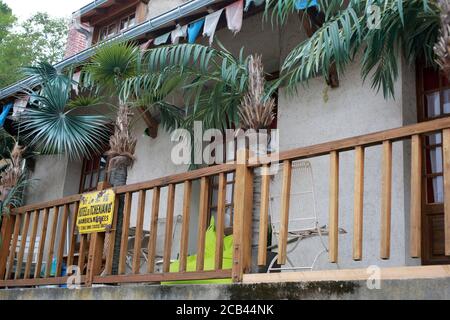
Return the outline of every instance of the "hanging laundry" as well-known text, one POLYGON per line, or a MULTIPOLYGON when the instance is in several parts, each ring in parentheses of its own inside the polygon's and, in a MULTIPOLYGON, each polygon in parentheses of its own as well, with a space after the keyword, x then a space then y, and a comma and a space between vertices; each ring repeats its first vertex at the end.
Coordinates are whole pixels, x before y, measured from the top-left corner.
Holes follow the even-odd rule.
POLYGON ((317 0, 297 0, 296 5, 295 3, 295 8, 298 10, 303 10, 310 7, 314 7, 314 6, 318 7, 318 5, 317 0))
POLYGON ((226 12, 226 16, 228 29, 234 33, 235 34, 239 32, 241 30, 243 21, 243 13, 244 5, 243 0, 239 0, 225 8, 226 12))
POLYGON ((29 96, 26 96, 15 100, 13 108, 13 113, 12 115, 14 118, 19 116, 20 114, 24 112, 29 102, 30 98, 29 96))
POLYGON ((143 51, 148 49, 150 45, 153 41, 153 39, 151 39, 146 42, 140 45, 140 50, 143 51))
POLYGON ((245 11, 248 11, 252 3, 255 5, 253 6, 258 6, 262 5, 265 1, 266 0, 246 0, 245 11))
POLYGON ((13 106, 13 103, 9 103, 6 105, 4 105, 2 111, 0 115, 0 127, 3 127, 10 110, 13 106))
POLYGON ((186 38, 187 34, 187 30, 188 26, 187 25, 183 26, 177 25, 176 29, 173 31, 172 31, 171 35, 172 43, 174 44, 178 44, 180 38, 186 38))
POLYGON ((154 44, 155 46, 162 45, 167 43, 171 34, 170 32, 165 34, 164 34, 156 38, 155 37, 154 44))
POLYGON ((205 18, 190 24, 188 28, 188 42, 191 43, 195 43, 196 40, 199 34, 201 29, 203 26, 205 22, 205 18))
POLYGON ((224 9, 220 9, 220 10, 206 16, 205 21, 203 36, 205 36, 209 37, 209 44, 212 45, 216 29, 221 16, 224 9))

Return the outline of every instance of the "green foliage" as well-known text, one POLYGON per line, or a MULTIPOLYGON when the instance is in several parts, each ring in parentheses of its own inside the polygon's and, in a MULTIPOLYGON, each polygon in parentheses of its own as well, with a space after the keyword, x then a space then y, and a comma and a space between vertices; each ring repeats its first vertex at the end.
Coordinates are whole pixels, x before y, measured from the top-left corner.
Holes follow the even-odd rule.
MULTIPOLYGON (((321 75, 327 77, 331 65, 335 64, 339 74, 342 74, 358 53, 362 52, 361 69, 363 80, 370 76, 372 81, 372 87, 377 91, 382 90, 385 97, 394 96, 394 83, 398 76, 398 70, 397 59, 401 53, 409 62, 413 62, 418 56, 423 56, 430 65, 434 63, 433 47, 436 41, 440 24, 439 16, 440 12, 435 1, 423 0, 350 0, 348 6, 344 7, 344 0, 320 0, 320 8, 325 14, 325 21, 322 27, 310 38, 297 45, 287 57, 282 66, 282 79, 291 91, 295 89, 298 83, 303 83, 314 77, 321 75), (368 19, 371 5, 377 5, 380 10, 380 20, 377 28, 369 28, 368 19)), ((268 0, 266 7, 266 17, 271 16, 273 20, 284 23, 288 15, 294 11, 293 6, 296 0, 268 0)))
POLYGON ((237 111, 241 98, 247 89, 248 75, 247 63, 249 58, 243 58, 242 50, 239 58, 235 57, 224 48, 220 50, 197 44, 181 44, 151 49, 143 54, 139 64, 140 68, 140 73, 126 80, 121 91, 122 100, 135 100, 140 101, 143 97, 150 101, 150 105, 159 110, 162 117, 175 120, 171 122, 163 119, 163 122, 169 123, 168 128, 180 127, 191 128, 194 121, 202 121, 204 128, 225 128, 232 124, 238 124, 238 115, 237 111), (183 104, 176 107, 168 102, 175 92, 183 95, 183 104))
POLYGON ((10 208, 20 208, 23 204, 23 198, 25 190, 32 185, 35 180, 27 178, 28 174, 25 170, 20 177, 16 185, 11 188, 7 194, 3 201, 0 201, 0 221, 1 223, 1 218, 3 214, 10 215, 10 208))
POLYGON ((8 5, 3 2, 0 0, 0 44, 2 41, 9 32, 12 26, 16 20, 17 19, 13 16, 12 11, 8 6, 8 5))
POLYGON ((67 35, 67 22, 65 19, 49 17, 47 13, 37 13, 22 23, 8 24, 4 27, 0 1, 0 88, 7 86, 21 79, 24 75, 20 68, 25 66, 36 65, 41 61, 47 61, 50 65, 62 60, 64 54, 67 35))
POLYGON ((72 81, 68 76, 53 70, 47 65, 42 65, 42 68, 27 68, 30 75, 34 72, 40 77, 43 85, 40 93, 29 92, 31 96, 31 107, 27 108, 21 121, 21 130, 23 130, 23 136, 27 143, 43 154, 66 154, 73 159, 80 159, 101 153, 108 139, 110 131, 107 126, 110 121, 105 115, 89 114, 85 108, 98 104, 99 99, 87 96, 72 96, 72 81))
POLYGON ((140 54, 138 47, 137 47, 130 43, 114 43, 112 44, 105 44, 99 48, 89 64, 85 68, 85 70, 89 76, 86 80, 88 84, 94 84, 98 87, 113 93, 119 93, 122 83, 129 78, 137 74, 138 63, 140 54))

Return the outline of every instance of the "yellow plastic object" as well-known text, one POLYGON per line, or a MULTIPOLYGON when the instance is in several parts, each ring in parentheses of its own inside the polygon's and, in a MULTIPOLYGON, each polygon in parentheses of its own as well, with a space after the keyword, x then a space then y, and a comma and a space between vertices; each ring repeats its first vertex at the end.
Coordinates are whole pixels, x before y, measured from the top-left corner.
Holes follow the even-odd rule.
MULTIPOLYGON (((210 225, 207 230, 205 238, 205 248, 204 271, 215 270, 215 260, 216 238, 216 233, 214 219, 212 216, 210 225)), ((232 268, 232 254, 233 238, 232 235, 224 237, 223 260, 222 268, 225 270, 232 268)), ((232 278, 226 278, 224 279, 196 280, 185 280, 165 282, 160 283, 163 285, 196 284, 228 284, 232 283, 232 278)), ((196 265, 197 255, 192 255, 187 257, 186 272, 192 272, 196 271, 196 265)), ((178 260, 170 264, 170 272, 179 272, 180 261, 178 260)))

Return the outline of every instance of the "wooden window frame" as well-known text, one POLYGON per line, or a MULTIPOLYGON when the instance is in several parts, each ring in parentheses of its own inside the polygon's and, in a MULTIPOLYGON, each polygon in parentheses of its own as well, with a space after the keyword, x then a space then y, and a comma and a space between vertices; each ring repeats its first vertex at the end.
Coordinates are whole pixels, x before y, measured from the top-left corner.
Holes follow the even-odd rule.
POLYGON ((137 25, 137 20, 136 8, 132 9, 134 10, 130 10, 124 13, 119 16, 114 17, 110 19, 105 23, 97 27, 97 35, 93 38, 98 40, 96 41, 99 42, 107 40, 137 25), (127 19, 127 23, 129 23, 130 19, 133 15, 134 22, 132 25, 128 25, 125 29, 121 29, 121 24, 123 20, 127 19), (108 29, 114 25, 114 33, 110 35, 108 29), (106 36, 103 36, 105 30, 107 31, 106 36))
POLYGON ((107 156, 101 155, 99 156, 95 156, 90 159, 84 159, 83 162, 80 180, 79 193, 83 193, 95 191, 100 181, 100 177, 103 170, 106 181, 108 178, 108 161, 107 156), (90 177, 89 187, 85 189, 86 177, 90 177), (102 170, 101 165, 102 158, 106 161, 105 167, 102 170), (95 184, 93 184, 93 177, 95 173, 97 177, 97 180, 95 184), (95 169, 94 167, 95 161, 99 161, 95 169))

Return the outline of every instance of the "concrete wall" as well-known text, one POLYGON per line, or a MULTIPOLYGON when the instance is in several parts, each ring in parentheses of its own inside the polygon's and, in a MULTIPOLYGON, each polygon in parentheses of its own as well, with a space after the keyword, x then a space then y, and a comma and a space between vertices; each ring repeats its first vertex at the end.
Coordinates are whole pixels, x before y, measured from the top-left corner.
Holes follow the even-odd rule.
POLYGON ((82 161, 71 161, 66 156, 52 155, 41 155, 36 157, 34 167, 31 172, 31 178, 35 180, 32 185, 26 193, 25 202, 29 204, 42 202, 56 199, 78 193, 81 173, 82 161))
MULTIPOLYGON (((91 288, 85 288, 72 290, 60 288, 28 289, 0 290, 0 300, 287 300, 416 300, 420 299, 427 300, 445 300, 450 299, 450 278, 437 279, 387 280, 382 281, 380 289, 369 289, 365 281, 332 281, 297 283, 256 284, 236 285, 184 285, 170 286, 148 285, 110 286, 91 288)), ((284 309, 279 303, 273 309, 275 315, 281 318, 292 316, 290 308, 284 309)), ((165 309, 166 314, 176 314, 178 305, 165 309)))

